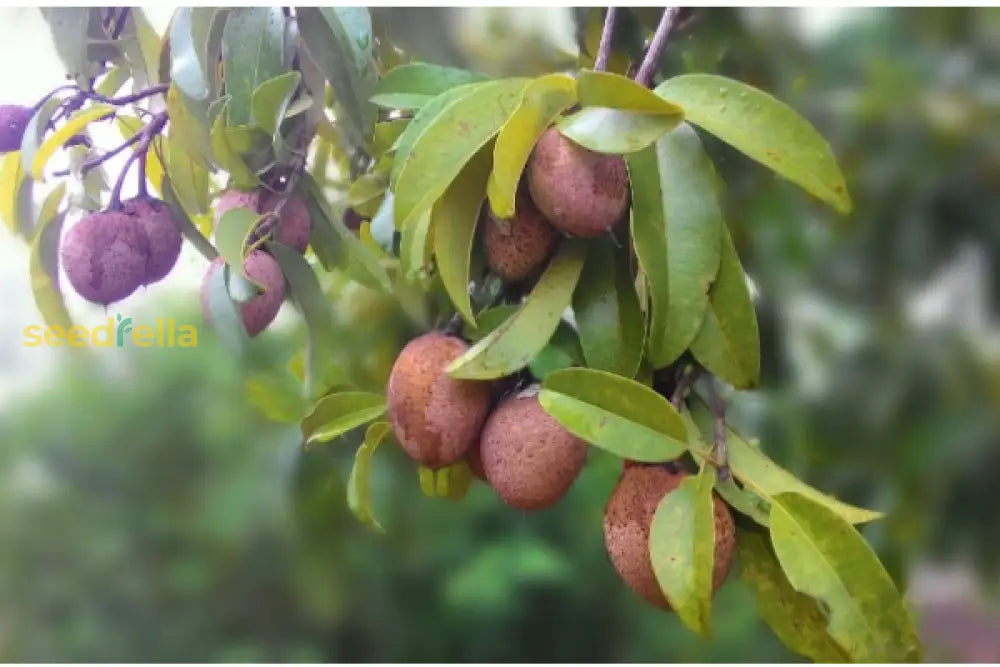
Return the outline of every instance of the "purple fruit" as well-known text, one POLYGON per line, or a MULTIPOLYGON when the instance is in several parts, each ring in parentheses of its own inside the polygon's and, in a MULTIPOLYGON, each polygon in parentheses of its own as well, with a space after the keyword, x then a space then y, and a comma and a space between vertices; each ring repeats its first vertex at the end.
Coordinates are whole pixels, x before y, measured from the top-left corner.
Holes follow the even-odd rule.
MULTIPOLYGON (((311 225, 308 209, 303 199, 296 194, 292 194, 282 208, 275 237, 278 242, 294 248, 301 253, 305 252, 309 242, 311 225)), ((243 207, 262 213, 273 211, 280 196, 262 188, 252 191, 228 190, 221 195, 216 204, 216 217, 215 221, 217 226, 226 212, 232 209, 243 207)))
POLYGON ((142 227, 123 212, 108 211, 89 214, 70 229, 63 241, 61 249, 61 260, 69 281, 78 294, 89 301, 104 305, 124 299, 131 294, 143 283, 149 254, 149 241, 142 227))
POLYGON ((182 237, 169 206, 159 199, 139 197, 122 202, 123 212, 132 218, 148 236, 149 253, 143 283, 147 285, 161 280, 172 270, 179 256, 182 245, 182 237))
POLYGON ((4 153, 19 150, 25 130, 34 113, 31 108, 18 105, 0 105, 0 153, 4 153))
MULTIPOLYGON (((285 280, 279 265, 272 256, 261 250, 256 250, 244 259, 244 270, 257 283, 263 286, 264 291, 240 305, 241 318, 248 335, 252 337, 260 333, 275 319, 285 298, 285 280)), ((206 319, 210 319, 209 296, 211 280, 214 272, 220 269, 225 262, 219 256, 210 265, 203 280, 201 291, 202 308, 206 319)))

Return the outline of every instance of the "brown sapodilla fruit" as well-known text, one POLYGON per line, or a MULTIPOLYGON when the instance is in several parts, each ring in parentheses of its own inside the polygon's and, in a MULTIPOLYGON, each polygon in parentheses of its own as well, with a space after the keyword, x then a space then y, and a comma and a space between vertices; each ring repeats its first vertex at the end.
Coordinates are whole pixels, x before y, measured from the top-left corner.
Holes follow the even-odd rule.
MULTIPOLYGON (((280 243, 294 248, 301 253, 305 252, 309 242, 311 225, 308 209, 303 199, 298 194, 292 193, 282 208, 274 238, 280 243)), ((216 204, 216 225, 218 225, 224 214, 234 208, 248 208, 262 214, 273 211, 280 196, 262 188, 253 191, 227 190, 219 198, 216 204)))
POLYGON ((34 113, 31 108, 18 105, 0 105, 0 153, 12 152, 20 149, 24 132, 34 113))
POLYGON ((143 283, 149 254, 148 238, 140 225, 123 212, 117 211, 94 212, 81 220, 68 231, 61 245, 61 262, 71 285, 78 294, 89 301, 104 305, 121 300, 129 296, 143 283))
POLYGON ((584 238, 594 238, 603 235, 623 218, 628 206, 629 193, 628 174, 622 156, 602 154, 590 151, 565 137, 553 126, 545 132, 535 146, 528 163, 528 180, 532 199, 537 207, 553 226, 569 235, 584 238))
MULTIPOLYGON (((633 465, 625 468, 605 507, 604 528, 606 549, 614 567, 626 585, 655 607, 670 609, 654 574, 649 546, 651 524, 657 507, 664 496, 673 491, 684 477, 686 473, 675 473, 660 465, 633 465)), ((715 555, 713 577, 713 593, 718 590, 729 574, 732 565, 735 547, 735 526, 729 509, 721 499, 713 495, 715 526, 715 555)))
POLYGON ((552 505, 564 496, 578 476, 586 460, 588 445, 565 429, 540 406, 536 395, 515 395, 498 404, 488 419, 480 437, 480 453, 483 469, 489 483, 506 504, 521 509, 538 509, 552 505))
POLYGON ((490 406, 491 386, 488 382, 453 379, 446 373, 446 367, 469 348, 461 339, 439 332, 430 332, 412 340, 401 351, 390 372, 387 391, 389 420, 398 441, 404 450, 414 461, 432 468, 440 468, 461 460, 478 437, 490 406))
POLYGON ((516 202, 516 209, 513 217, 506 220, 495 217, 488 205, 484 207, 483 245, 487 261, 491 270, 506 282, 520 282, 530 277, 548 258, 558 242, 559 234, 526 195, 518 195, 516 202))
POLYGON ((168 205, 161 200, 150 197, 138 197, 122 202, 122 211, 131 217, 144 231, 148 238, 149 252, 143 284, 147 285, 161 280, 172 270, 178 259, 182 245, 182 236, 180 230, 168 205))
MULTIPOLYGON (((244 260, 244 268, 248 276, 265 289, 249 300, 239 305, 242 320, 248 335, 252 337, 264 330, 276 317, 284 300, 285 294, 285 280, 279 264, 271 255, 261 250, 254 250, 244 260)), ((225 261, 218 256, 210 265, 204 277, 201 289, 201 300, 204 314, 207 320, 210 316, 209 300, 211 279, 215 272, 223 267, 225 261)))

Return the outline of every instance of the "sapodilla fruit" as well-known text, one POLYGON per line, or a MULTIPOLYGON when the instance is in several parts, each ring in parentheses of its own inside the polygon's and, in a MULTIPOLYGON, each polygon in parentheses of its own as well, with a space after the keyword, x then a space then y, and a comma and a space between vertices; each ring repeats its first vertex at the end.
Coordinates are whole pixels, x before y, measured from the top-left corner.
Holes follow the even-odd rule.
POLYGON ((586 460, 587 444, 567 431, 540 406, 536 395, 525 396, 515 394, 507 398, 496 407, 486 422, 480 440, 480 453, 484 474, 499 497, 510 506, 526 510, 543 508, 552 505, 564 496, 578 476, 586 460))
MULTIPOLYGON (((605 545, 612 564, 626 585, 652 605, 664 609, 671 609, 654 575, 649 546, 650 529, 656 509, 662 499, 677 487, 686 473, 675 473, 660 465, 632 465, 625 468, 606 505, 604 520, 605 545)), ((715 527, 715 554, 712 586, 714 594, 726 579, 732 566, 735 546, 735 525, 729 509, 719 498, 713 495, 715 527)))
POLYGON ((461 339, 439 332, 430 332, 412 340, 402 349, 391 370, 387 390, 389 419, 396 437, 402 448, 414 461, 432 468, 440 468, 461 460, 478 437, 490 406, 491 386, 488 382, 453 379, 446 373, 446 367, 469 348, 461 339))
POLYGON ((18 105, 0 105, 0 153, 12 152, 20 149, 24 132, 34 113, 31 108, 18 105))
MULTIPOLYGON (((301 253, 305 252, 309 242, 311 225, 308 209, 302 198, 298 194, 292 193, 282 208, 274 238, 280 243, 294 248, 301 253)), ((219 198, 216 204, 216 225, 218 225, 225 213, 234 208, 248 208, 262 214, 273 211, 279 199, 279 195, 260 188, 252 191, 226 190, 219 198)))
POLYGON ((148 285, 163 279, 175 266, 182 247, 182 236, 180 230, 168 205, 161 200, 149 197, 138 197, 122 202, 122 209, 125 214, 131 217, 144 231, 148 239, 149 251, 143 284, 148 285))
POLYGON ((122 300, 130 295, 143 283, 149 254, 149 242, 144 229, 125 213, 118 211, 93 212, 75 224, 66 235, 61 246, 61 262, 71 285, 80 296, 89 301, 103 305, 122 300))
MULTIPOLYGON (((248 335, 254 337, 262 331, 275 319, 285 298, 285 280, 279 264, 271 255, 262 250, 254 250, 244 260, 244 270, 251 279, 263 287, 264 291, 239 305, 243 325, 248 335)), ((212 276, 224 266, 224 260, 218 256, 210 265, 203 280, 201 291, 202 308, 206 319, 210 318, 209 296, 212 276)))
POLYGON ((553 126, 545 132, 534 147, 528 163, 528 179, 531 196, 536 206, 554 227, 571 236, 586 238, 599 237, 616 225, 623 217, 627 209, 629 194, 627 170, 622 156, 594 153, 565 137, 553 126))
POLYGON ((483 245, 488 265, 493 272, 506 282, 516 283, 527 279, 540 268, 549 257, 559 240, 559 234, 526 195, 518 195, 514 217, 505 220, 496 217, 488 205, 484 207, 483 245))

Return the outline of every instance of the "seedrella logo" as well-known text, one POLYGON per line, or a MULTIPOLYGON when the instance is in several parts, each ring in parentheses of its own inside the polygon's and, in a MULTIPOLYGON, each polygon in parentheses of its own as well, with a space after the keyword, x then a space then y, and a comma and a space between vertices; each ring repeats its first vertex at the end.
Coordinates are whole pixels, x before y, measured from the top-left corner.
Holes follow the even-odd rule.
POLYGON ((59 326, 28 325, 24 330, 24 346, 29 347, 84 347, 88 346, 101 347, 124 347, 128 344, 141 348, 157 347, 162 348, 192 348, 198 346, 198 331, 194 325, 178 325, 173 318, 157 318, 152 326, 133 324, 133 319, 117 314, 115 318, 108 317, 106 323, 93 327, 78 325, 67 328, 59 326))

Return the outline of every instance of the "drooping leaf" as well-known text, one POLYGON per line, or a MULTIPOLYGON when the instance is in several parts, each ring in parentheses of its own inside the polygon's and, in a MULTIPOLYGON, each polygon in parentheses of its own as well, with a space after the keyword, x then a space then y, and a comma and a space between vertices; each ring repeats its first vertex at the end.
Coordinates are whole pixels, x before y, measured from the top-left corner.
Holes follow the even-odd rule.
POLYGON ((676 116, 679 120, 683 115, 683 110, 678 106, 657 95, 644 86, 625 76, 610 72, 599 72, 591 70, 583 70, 576 76, 579 89, 579 103, 585 107, 604 107, 646 114, 676 116))
POLYGON ((165 175, 163 182, 163 198, 170 208, 175 222, 181 230, 182 235, 209 261, 214 260, 218 255, 217 251, 193 223, 180 201, 169 175, 165 175))
POLYGON ((373 145, 374 156, 379 157, 391 151, 393 146, 412 121, 404 118, 377 123, 374 128, 373 145))
POLYGON ((238 7, 231 10, 226 22, 223 34, 223 50, 226 92, 230 100, 226 108, 227 125, 247 124, 253 120, 252 98, 255 90, 263 83, 283 73, 283 47, 285 18, 280 7, 238 7))
POLYGON ((631 223, 636 253, 646 278, 652 305, 648 348, 650 359, 655 367, 663 367, 675 361, 691 344, 702 325, 709 303, 709 288, 719 272, 724 221, 716 198, 715 173, 693 129, 682 123, 656 142, 654 146, 628 157, 633 196, 631 223))
POLYGON ((0 165, 0 217, 11 233, 20 235, 26 239, 31 239, 32 227, 31 204, 32 182, 29 175, 23 167, 20 157, 20 152, 16 151, 5 154, 0 165))
POLYGON ((327 395, 320 399, 300 423, 304 442, 308 445, 320 442, 327 442, 342 435, 355 428, 378 418, 385 412, 386 406, 385 397, 380 394, 358 391, 346 391, 327 395))
POLYGON ((74 114, 57 130, 50 135, 38 149, 33 158, 31 171, 33 179, 37 181, 43 180, 43 172, 48 161, 65 143, 85 129, 92 122, 109 115, 115 111, 114 106, 103 104, 95 104, 74 114))
POLYGON ((423 63, 410 63, 394 68, 378 81, 370 101, 379 106, 392 109, 420 109, 436 96, 457 86, 487 80, 486 76, 460 69, 423 63))
POLYGON ((499 327, 482 339, 449 365, 447 370, 452 377, 464 379, 493 379, 508 375, 526 366, 550 339, 570 301, 583 266, 586 245, 578 240, 566 240, 558 251, 520 309, 499 327))
POLYGON ((357 451, 347 486, 347 499, 349 508, 356 517, 379 532, 385 532, 375 517, 372 505, 371 490, 371 462, 373 454, 382 442, 391 432, 391 427, 387 422, 381 421, 370 425, 366 431, 364 442, 357 451))
POLYGON ((301 386, 290 372, 284 371, 255 374, 246 380, 245 385, 249 403, 258 409, 268 420, 281 423, 298 423, 304 416, 307 406, 302 396, 301 386))
POLYGON ((309 357, 305 377, 306 395, 313 395, 316 381, 324 377, 329 357, 333 356, 331 347, 333 323, 330 307, 325 298, 315 272, 303 256, 295 249, 276 242, 269 242, 266 247, 281 267, 288 285, 290 296, 305 320, 309 343, 309 357))
POLYGON ((682 107, 687 119, 798 185, 845 215, 851 211, 852 203, 843 178, 829 145, 810 123, 788 106, 765 92, 738 81, 712 74, 684 74, 665 81, 656 88, 656 94, 682 107))
POLYGON ((181 7, 176 10, 169 31, 171 51, 171 82, 185 95, 196 102, 211 99, 217 92, 215 71, 221 47, 223 30, 229 12, 229 8, 209 7, 181 7))
POLYGON ((538 399, 543 408, 573 434, 620 457, 645 462, 660 462, 674 460, 684 453, 686 434, 684 425, 673 406, 663 397, 650 388, 635 381, 602 371, 582 368, 570 368, 546 376, 538 399))
POLYGON ((167 98, 167 108, 169 117, 168 134, 172 141, 183 149, 190 159, 206 169, 210 166, 213 158, 211 145, 212 141, 207 118, 202 116, 200 109, 196 111, 193 106, 201 103, 190 100, 173 84, 168 91, 167 98))
POLYGON ((224 264, 216 270, 213 270, 207 280, 204 301, 207 310, 206 318, 225 346, 234 352, 241 353, 248 347, 250 339, 245 328, 239 306, 231 297, 229 288, 230 264, 224 264))
POLYGON ((68 77, 85 86, 91 73, 88 55, 88 30, 91 8, 85 7, 42 7, 41 12, 48 24, 57 53, 66 70, 68 77))
POLYGON ((105 73, 100 82, 95 88, 96 93, 105 97, 112 97, 116 95, 122 87, 129 79, 131 75, 129 68, 125 66, 114 66, 105 73))
POLYGON ((430 277, 432 258, 432 246, 431 211, 428 210, 408 222, 401 233, 400 250, 400 268, 404 277, 408 282, 425 286, 430 277))
POLYGON ((385 172, 375 171, 361 176, 352 183, 345 196, 345 203, 352 208, 362 217, 370 219, 377 211, 386 192, 388 176, 385 172))
POLYGON ((852 660, 862 662, 910 662, 921 647, 911 617, 895 585, 871 548, 850 524, 829 509, 797 493, 784 493, 775 497, 772 505, 770 533, 775 553, 788 580, 796 590, 822 602, 828 618, 827 632, 852 660))
POLYGON ((617 253, 611 240, 607 238, 591 241, 582 277, 573 296, 573 309, 587 366, 592 369, 609 371, 630 378, 636 374, 643 352, 644 334, 643 317, 625 258, 617 253))
POLYGON ((68 331, 73 324, 65 305, 59 284, 59 269, 58 256, 60 236, 65 215, 59 208, 66 192, 66 183, 61 183, 49 196, 43 206, 34 239, 31 244, 29 271, 34 301, 47 326, 58 326, 68 331))
POLYGON ((527 80, 522 79, 506 79, 483 84, 470 95, 459 98, 447 106, 416 139, 406 157, 395 184, 394 216, 398 225, 405 225, 408 220, 429 209, 467 163, 499 130, 515 109, 527 80))
POLYGON ((61 105, 61 100, 56 97, 52 97, 44 103, 27 124, 21 142, 20 155, 21 165, 26 174, 32 174, 36 154, 44 141, 44 136, 48 125, 56 110, 61 105))
POLYGON ((818 663, 840 663, 849 661, 849 657, 826 632, 827 619, 814 599, 795 590, 789 582, 764 536, 756 533, 740 530, 737 537, 741 578, 747 583, 757 599, 757 610, 763 620, 769 625, 776 635, 789 649, 818 663))
POLYGON ((216 116, 211 131, 211 147, 216 162, 229 173, 234 185, 240 189, 248 190, 257 186, 259 179, 236 150, 230 144, 225 123, 226 114, 224 110, 228 105, 228 101, 224 106, 223 111, 216 116))
MULTIPOLYGON (((798 493, 826 507, 854 525, 882 518, 881 513, 847 504, 810 486, 766 456, 762 450, 744 439, 731 429, 726 430, 726 446, 728 462, 731 472, 744 487, 763 500, 773 504, 776 495, 787 492, 798 493)), ((714 429, 711 413, 702 405, 696 403, 692 409, 692 415, 703 431, 714 429)), ((712 453, 701 439, 689 439, 688 443, 692 452, 702 458, 710 458, 712 453)))
POLYGON ((493 170, 489 176, 488 195, 491 208, 498 217, 505 219, 514 216, 516 194, 519 181, 535 144, 560 113, 577 102, 576 81, 568 75, 556 73, 542 76, 532 81, 525 87, 519 104, 500 130, 493 152, 493 170))
POLYGON ((590 150, 601 153, 616 154, 632 153, 643 149, 677 126, 682 119, 681 115, 649 114, 596 106, 588 106, 577 112, 561 118, 556 124, 561 134, 590 150))
POLYGON ((165 158, 165 169, 176 191, 178 200, 186 211, 194 215, 202 215, 209 211, 208 191, 209 185, 209 172, 198 163, 192 160, 187 152, 185 152, 172 132, 166 139, 165 144, 166 153, 165 158))
POLYGON ((492 163, 491 152, 487 146, 474 156, 432 208, 433 243, 435 260, 443 285, 456 309, 467 322, 475 324, 469 292, 470 272, 473 243, 492 163))
POLYGON ((155 85, 160 82, 159 72, 162 43, 160 37, 146 16, 144 11, 138 7, 131 7, 121 36, 120 43, 137 89, 155 85))
POLYGON ((395 151, 395 157, 390 175, 390 186, 394 191, 398 181, 399 174, 407 159, 415 142, 420 136, 441 114, 452 103, 473 93, 491 82, 482 82, 462 85, 449 90, 434 98, 426 105, 418 111, 394 143, 391 150, 395 151))
POLYGON ((670 605, 685 625, 706 639, 711 639, 710 623, 715 549, 715 523, 712 491, 715 478, 715 468, 706 465, 699 474, 686 476, 677 487, 663 498, 656 509, 650 528, 649 547, 653 570, 659 585, 670 605))
POLYGON ((519 306, 512 304, 503 304, 482 310, 477 315, 474 323, 463 322, 462 337, 472 342, 481 340, 503 324, 519 310, 519 306))
POLYGON ((375 106, 369 101, 378 78, 372 51, 373 45, 371 18, 368 9, 363 7, 299 7, 297 11, 300 34, 311 57, 333 88, 338 111, 338 120, 345 126, 354 145, 363 145, 371 133, 376 115, 375 106))
POLYGON ((253 92, 252 101, 253 116, 257 124, 272 136, 276 134, 290 102, 301 80, 301 74, 294 71, 288 72, 260 84, 253 92))
POLYGON ((758 383, 760 371, 760 346, 758 324, 743 270, 728 230, 723 227, 719 271, 709 293, 709 307, 706 311, 699 330, 690 346, 691 352, 700 363, 719 378, 738 388, 750 388, 758 383))
POLYGON ((219 253, 228 264, 235 269, 237 273, 250 282, 256 284, 245 271, 244 262, 247 252, 247 241, 250 233, 261 219, 262 215, 248 208, 232 208, 222 215, 216 230, 216 243, 219 253))

